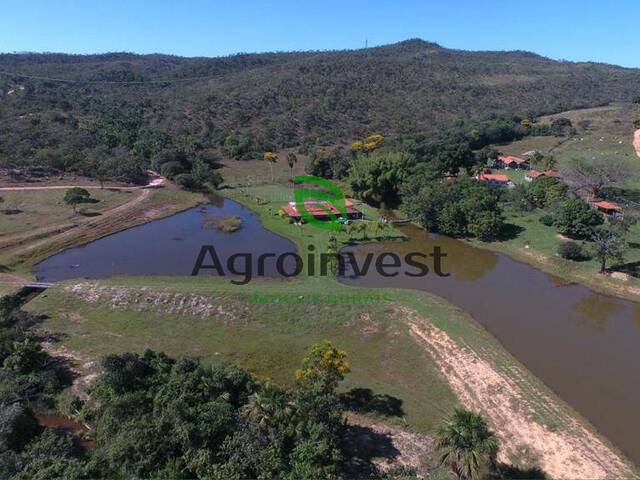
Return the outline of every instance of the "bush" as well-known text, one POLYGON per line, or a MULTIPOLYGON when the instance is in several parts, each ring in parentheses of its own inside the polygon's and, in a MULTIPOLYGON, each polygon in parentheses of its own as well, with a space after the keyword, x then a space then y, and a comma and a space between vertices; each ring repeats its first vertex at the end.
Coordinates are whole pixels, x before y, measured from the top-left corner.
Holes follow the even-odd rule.
POLYGON ((174 182, 179 186, 185 189, 193 189, 198 186, 192 175, 183 173, 178 175, 174 178, 174 182))
POLYGON ((161 175, 171 179, 175 177, 184 172, 184 168, 182 164, 176 161, 168 161, 170 162, 163 163, 160 167, 160 171, 161 175))
POLYGON ((552 215, 547 214, 540 216, 539 220, 541 223, 547 226, 552 226, 554 223, 554 219, 552 215))
POLYGON ((575 242, 570 241, 562 243, 558 247, 557 252, 562 258, 570 260, 579 260, 584 258, 585 256, 581 245, 575 242))

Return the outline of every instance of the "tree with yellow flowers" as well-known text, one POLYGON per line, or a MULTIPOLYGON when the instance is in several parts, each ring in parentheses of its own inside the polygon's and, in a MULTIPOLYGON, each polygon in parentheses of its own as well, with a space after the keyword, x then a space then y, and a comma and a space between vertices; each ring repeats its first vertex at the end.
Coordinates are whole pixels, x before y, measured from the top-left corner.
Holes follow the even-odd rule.
POLYGON ((371 152, 375 150, 381 146, 384 140, 384 136, 378 134, 368 136, 365 140, 353 142, 351 148, 354 153, 364 152, 367 153, 371 152))
POLYGON ((346 360, 347 356, 346 352, 335 347, 328 341, 323 341, 312 346, 302 362, 302 368, 296 370, 296 380, 301 387, 309 387, 315 391, 333 392, 340 381, 344 380, 344 375, 350 372, 350 367, 346 360))
POLYGON ((271 175, 271 179, 272 183, 275 181, 273 169, 273 165, 278 161, 278 157, 276 153, 270 151, 266 151, 268 152, 265 152, 263 157, 265 161, 269 162, 270 169, 271 175))

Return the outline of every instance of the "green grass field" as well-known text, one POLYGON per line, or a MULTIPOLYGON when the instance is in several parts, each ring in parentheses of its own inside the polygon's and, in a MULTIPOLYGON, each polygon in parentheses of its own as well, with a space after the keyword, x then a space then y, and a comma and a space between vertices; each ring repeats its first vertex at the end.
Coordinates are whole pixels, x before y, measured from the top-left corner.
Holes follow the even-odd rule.
MULTIPOLYGON (((258 377, 286 385, 294 380, 293 373, 310 344, 327 339, 348 352, 352 371, 343 385, 344 389, 369 388, 377 395, 388 395, 401 400, 403 414, 391 419, 394 423, 430 433, 457 403, 449 387, 440 377, 427 355, 412 339, 397 314, 396 304, 407 296, 406 292, 389 293, 394 302, 365 305, 326 302, 329 296, 346 294, 365 295, 363 291, 340 286, 334 282, 256 282, 241 289, 226 282, 214 280, 129 278, 102 283, 119 285, 114 289, 132 297, 126 308, 113 308, 111 300, 102 299, 94 303, 84 301, 57 288, 29 304, 29 310, 46 313, 48 318, 41 327, 61 335, 65 346, 89 360, 109 353, 123 351, 141 351, 148 348, 164 351, 172 355, 195 355, 211 360, 223 360, 245 367, 258 377), (171 314, 158 307, 144 308, 141 304, 155 295, 141 292, 139 287, 150 282, 154 291, 172 292, 188 297, 196 294, 214 305, 218 313, 213 315, 171 314), (252 298, 253 293, 287 295, 293 299, 321 294, 317 304, 254 304, 252 298)), ((439 323, 464 324, 468 329, 472 326, 463 313, 434 297, 423 300, 430 317, 439 323)))
MULTIPOLYGON (((505 154, 519 155, 530 150, 538 150, 542 153, 555 155, 559 170, 572 158, 609 157, 628 157, 636 167, 640 178, 640 161, 632 147, 634 127, 631 120, 640 114, 640 106, 631 104, 616 104, 611 106, 572 111, 541 118, 539 122, 548 123, 558 117, 568 117, 577 129, 577 135, 569 138, 547 137, 531 137, 506 145, 496 146, 505 154)), ((559 236, 555 228, 545 226, 538 221, 543 212, 521 213, 506 209, 506 221, 520 229, 514 238, 499 242, 487 242, 472 241, 473 245, 505 253, 551 273, 570 280, 579 282, 606 293, 612 293, 635 300, 640 299, 640 280, 632 276, 625 280, 597 274, 599 265, 596 259, 578 262, 565 260, 556 255, 558 246, 566 240, 559 236)), ((625 252, 623 272, 632 273, 634 263, 640 261, 640 226, 637 224, 631 227, 630 248, 625 252)), ((507 175, 516 183, 524 183, 524 170, 499 170, 507 175)), ((640 188, 640 180, 617 186, 633 190, 640 188)), ((634 207, 626 206, 627 214, 634 215, 638 213, 634 207)))
MULTIPOLYGON (((576 135, 570 138, 550 137, 529 137, 522 140, 505 145, 496 146, 502 153, 510 155, 521 155, 525 152, 532 150, 537 150, 544 154, 554 154, 560 169, 572 158, 577 158, 622 156, 632 159, 637 159, 632 143, 634 130, 633 119, 640 117, 640 105, 628 103, 621 103, 603 107, 569 111, 539 118, 540 123, 550 123, 554 118, 565 117, 570 119, 577 131, 576 135)), ((638 159, 638 169, 640 172, 640 159, 638 159)))

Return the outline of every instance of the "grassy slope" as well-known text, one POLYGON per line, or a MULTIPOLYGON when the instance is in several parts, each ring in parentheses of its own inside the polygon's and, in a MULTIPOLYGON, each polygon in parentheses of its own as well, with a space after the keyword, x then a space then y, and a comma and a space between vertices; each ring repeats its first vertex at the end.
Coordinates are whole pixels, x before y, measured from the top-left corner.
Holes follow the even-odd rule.
MULTIPOLYGON (((640 106, 628 104, 618 104, 612 106, 566 112, 556 115, 542 118, 541 122, 549 122, 553 118, 563 116, 571 119, 578 130, 576 137, 568 139, 552 137, 534 137, 498 147, 503 153, 519 155, 529 150, 536 149, 546 154, 552 154, 556 157, 560 170, 569 159, 590 156, 625 156, 633 159, 637 158, 631 144, 634 129, 631 120, 635 115, 640 114, 640 106), (579 121, 588 120, 590 124, 587 130, 578 127, 579 121)), ((538 268, 565 278, 585 284, 602 292, 614 294, 636 300, 640 299, 640 280, 633 277, 625 280, 598 275, 599 266, 597 261, 593 260, 578 262, 564 260, 556 255, 557 248, 564 240, 558 236, 555 228, 542 225, 539 221, 542 212, 523 213, 507 210, 507 221, 523 229, 515 238, 506 241, 489 243, 473 241, 473 245, 505 253, 515 258, 532 264, 538 268)), ((636 224, 631 229, 631 246, 625 254, 625 263, 640 262, 640 225, 636 224)), ((521 181, 522 172, 506 171, 516 182, 521 181)), ((639 185, 631 184, 626 187, 637 188, 639 185)), ((640 158, 636 164, 640 173, 640 158)))
MULTIPOLYGON (((0 192, 0 196, 5 200, 0 208, 12 208, 15 204, 21 213, 10 215, 2 215, 0 225, 0 241, 7 235, 25 232, 35 229, 72 221, 82 218, 82 215, 75 214, 71 208, 62 201, 66 190, 39 190, 35 191, 8 191, 0 192)), ((79 205, 86 216, 100 213, 127 202, 132 195, 131 191, 110 189, 103 190, 91 190, 91 197, 99 202, 79 205)))

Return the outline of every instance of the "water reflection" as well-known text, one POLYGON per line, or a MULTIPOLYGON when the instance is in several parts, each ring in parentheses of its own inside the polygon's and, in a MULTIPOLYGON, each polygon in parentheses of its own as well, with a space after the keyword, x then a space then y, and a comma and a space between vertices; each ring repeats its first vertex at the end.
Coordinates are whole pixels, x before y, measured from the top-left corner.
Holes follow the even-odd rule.
POLYGON ((404 252, 413 251, 428 253, 438 244, 448 255, 442 265, 453 274, 445 279, 431 274, 418 281, 402 276, 384 278, 372 268, 365 277, 340 279, 345 283, 366 286, 418 289, 442 296, 469 313, 489 330, 506 348, 566 401, 588 418, 596 427, 640 464, 640 444, 637 440, 637 431, 640 427, 640 411, 637 407, 637 400, 640 396, 640 377, 637 373, 640 357, 640 309, 637 303, 598 294, 584 287, 545 273, 503 255, 477 249, 457 240, 428 234, 412 225, 401 229, 411 238, 406 242, 389 242, 384 245, 350 247, 346 250, 361 254, 371 250, 404 252))
POLYGON ((594 292, 591 292, 575 303, 572 309, 572 320, 577 322, 577 324, 603 331, 605 330, 609 321, 614 319, 622 313, 623 307, 616 298, 598 294, 594 292))
MULTIPOLYGON (((190 275, 202 245, 213 245, 228 277, 227 259, 238 252, 251 255, 251 272, 258 272, 258 257, 264 253, 279 255, 297 250, 292 242, 265 229, 262 225, 257 215, 235 202, 218 197, 213 199, 217 203, 194 208, 167 218, 129 229, 95 241, 85 246, 66 250, 43 261, 37 266, 37 278, 41 281, 54 282, 74 278, 99 279, 122 275, 190 275), (211 219, 238 215, 242 220, 241 229, 231 234, 222 232, 217 228, 211 228, 211 219)), ((269 260, 264 263, 264 272, 267 277, 279 276, 274 261, 269 260)), ((216 269, 200 270, 200 275, 216 275, 216 269)), ((287 271, 291 271, 292 259, 288 257, 284 264, 287 271)), ((206 266, 213 262, 207 257, 206 266)))

